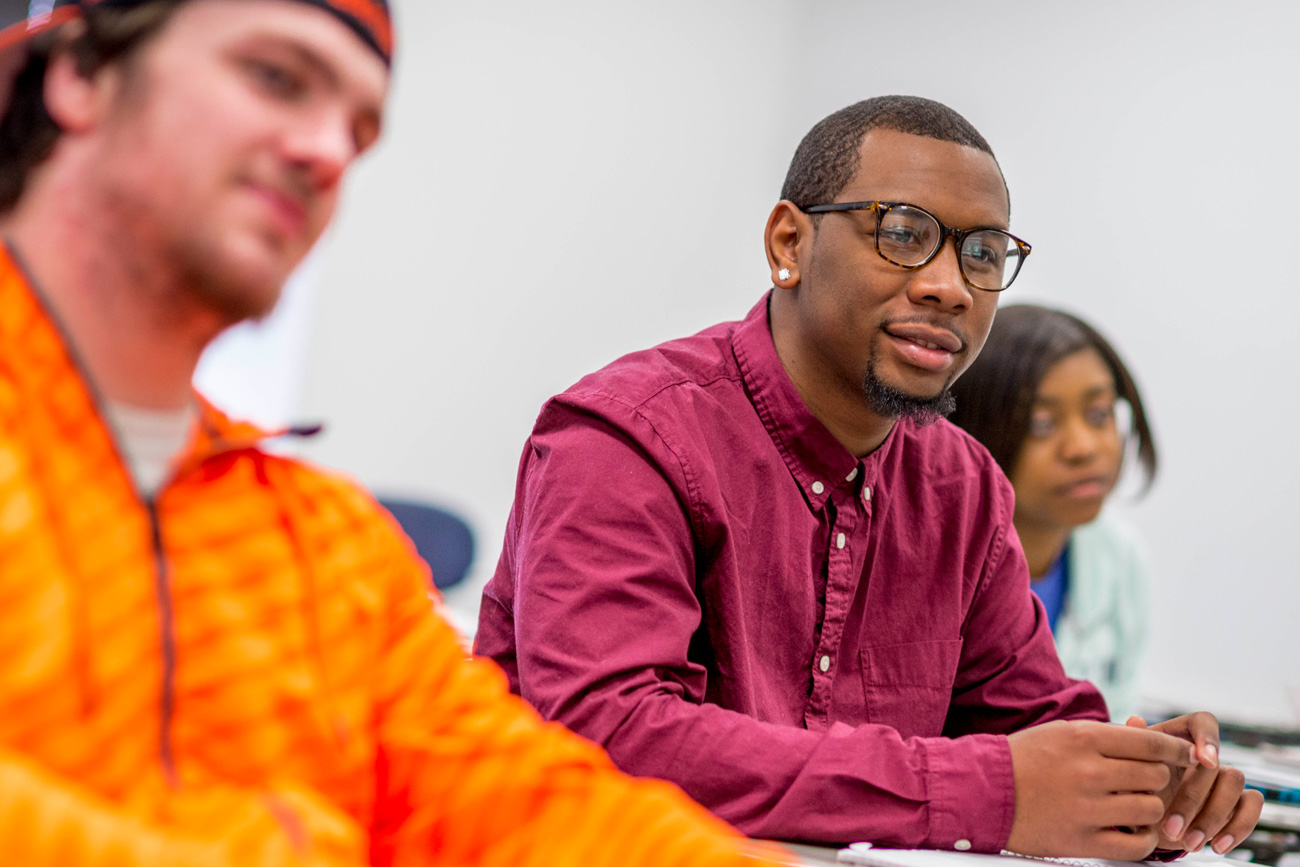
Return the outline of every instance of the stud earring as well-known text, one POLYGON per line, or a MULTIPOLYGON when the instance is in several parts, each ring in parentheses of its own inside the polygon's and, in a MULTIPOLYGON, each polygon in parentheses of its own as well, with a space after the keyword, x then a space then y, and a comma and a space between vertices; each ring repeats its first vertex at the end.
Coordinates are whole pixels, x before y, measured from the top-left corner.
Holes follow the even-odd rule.
POLYGON ((789 280, 790 276, 790 272, 788 268, 781 268, 778 272, 778 279, 782 281, 789 280))

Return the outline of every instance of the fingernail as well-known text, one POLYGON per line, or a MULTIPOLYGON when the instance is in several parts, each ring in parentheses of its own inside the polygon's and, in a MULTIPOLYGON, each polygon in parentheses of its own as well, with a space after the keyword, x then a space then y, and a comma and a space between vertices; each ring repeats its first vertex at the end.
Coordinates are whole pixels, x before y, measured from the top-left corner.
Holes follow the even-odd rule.
POLYGON ((1189 746, 1189 758, 1191 766, 1199 765, 1199 758, 1197 754, 1196 746, 1193 744, 1189 746))
POLYGON ((1207 744, 1205 748, 1205 752, 1209 760, 1208 768, 1218 768, 1218 749, 1216 745, 1212 744, 1207 744))
POLYGON ((1177 840, 1180 836, 1185 826, 1186 820, 1181 815, 1175 814, 1170 816, 1166 823, 1165 830, 1167 836, 1172 839, 1177 840))
POLYGON ((1230 851, 1235 843, 1235 839, 1230 835, 1223 835, 1212 847, 1218 854, 1223 855, 1230 851))
POLYGON ((1205 834, 1201 831, 1197 830, 1188 834, 1184 842, 1184 849, 1189 852, 1194 852, 1198 850, 1205 840, 1205 834))

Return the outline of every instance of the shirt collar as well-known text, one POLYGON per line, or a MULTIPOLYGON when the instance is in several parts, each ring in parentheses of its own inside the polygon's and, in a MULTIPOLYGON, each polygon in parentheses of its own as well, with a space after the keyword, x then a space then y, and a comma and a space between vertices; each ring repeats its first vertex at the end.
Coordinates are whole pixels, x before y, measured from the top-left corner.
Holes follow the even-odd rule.
POLYGON ((842 445, 808 408, 789 377, 776 351, 771 331, 768 306, 769 292, 759 301, 734 331, 732 345, 749 397, 768 433, 803 492, 811 510, 820 510, 835 489, 850 490, 865 480, 871 483, 899 425, 895 424, 882 446, 860 461, 842 445))

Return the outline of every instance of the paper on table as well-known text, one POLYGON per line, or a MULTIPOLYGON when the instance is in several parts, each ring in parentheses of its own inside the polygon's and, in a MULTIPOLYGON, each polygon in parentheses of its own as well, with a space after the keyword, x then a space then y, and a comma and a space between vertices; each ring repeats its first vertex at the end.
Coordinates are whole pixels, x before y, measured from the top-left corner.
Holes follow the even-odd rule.
MULTIPOLYGON (((1035 861, 1074 867, 1133 867, 1135 862, 1084 858, 1040 858, 1009 853, 997 855, 941 850, 868 848, 855 846, 840 850, 837 857, 840 863, 860 865, 867 867, 1015 867, 1015 861, 1021 861, 1028 867, 1035 861)), ((1248 863, 1211 854, 1197 853, 1188 855, 1177 864, 1186 865, 1211 863, 1227 867, 1244 867, 1248 863)))
POLYGON ((1014 863, 1009 865, 1008 859, 1013 858, 1024 861, 1026 867, 1032 867, 1031 861, 1040 861, 1068 865, 1072 867, 1133 867, 1133 862, 1080 858, 1030 858, 1010 854, 998 855, 942 850, 870 848, 855 845, 839 851, 838 859, 841 863, 860 865, 864 867, 1014 867, 1014 863))

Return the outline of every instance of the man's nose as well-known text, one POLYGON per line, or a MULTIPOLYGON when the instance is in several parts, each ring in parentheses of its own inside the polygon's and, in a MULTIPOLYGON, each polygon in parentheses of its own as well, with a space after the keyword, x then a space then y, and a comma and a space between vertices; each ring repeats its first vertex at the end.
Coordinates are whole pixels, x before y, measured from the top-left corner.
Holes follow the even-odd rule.
POLYGON ((926 265, 912 272, 908 287, 908 293, 913 302, 921 305, 934 306, 947 311, 959 311, 969 309, 973 304, 972 290, 967 284, 961 272, 955 239, 945 239, 934 259, 926 265))
POLYGON ((288 136, 287 150, 289 158, 304 169, 313 186, 319 190, 329 191, 338 184, 347 168, 358 153, 351 125, 346 118, 331 112, 323 112, 293 129, 288 136))

